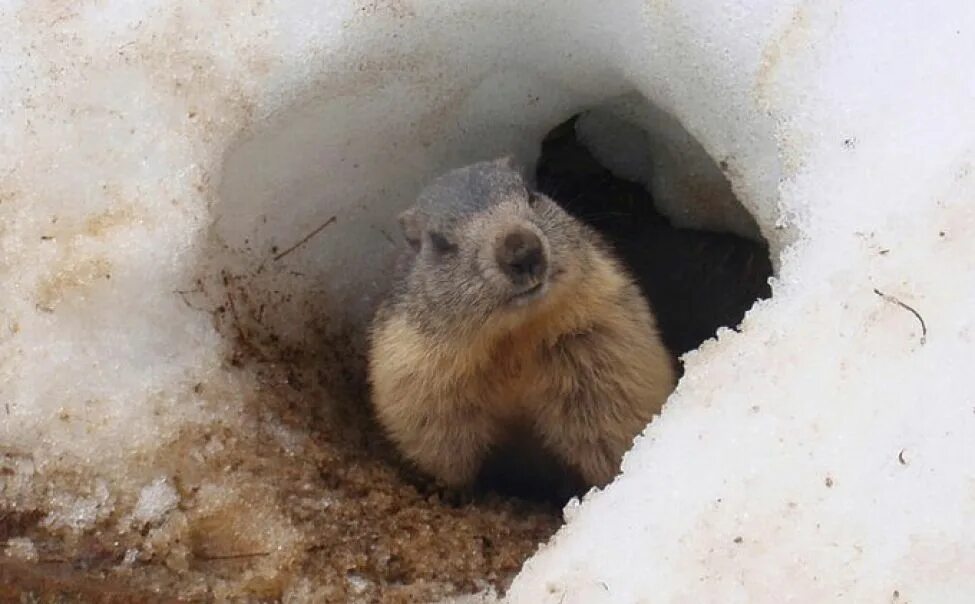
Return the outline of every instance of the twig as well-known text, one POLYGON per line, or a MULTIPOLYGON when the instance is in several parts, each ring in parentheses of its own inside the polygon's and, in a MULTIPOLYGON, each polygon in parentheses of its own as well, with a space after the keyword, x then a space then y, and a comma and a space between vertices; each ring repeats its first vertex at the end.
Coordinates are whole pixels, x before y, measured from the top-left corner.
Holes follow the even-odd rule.
POLYGON ((200 555, 196 556, 198 559, 206 561, 218 561, 243 559, 269 556, 272 552, 264 551, 260 551, 258 552, 253 552, 232 554, 210 555, 200 555))
POLYGON ((231 312, 231 316, 240 341, 244 345, 248 348, 253 350, 254 348, 247 336, 243 328, 236 306, 231 283, 231 279, 229 275, 224 273, 223 278, 223 282, 226 288, 226 295, 227 305, 231 312))
POLYGON ((333 216, 312 231, 299 241, 274 257, 274 261, 278 261, 294 251, 301 246, 308 242, 308 241, 337 220, 337 216, 333 216))
POLYGON ((173 293, 177 294, 182 300, 187 307, 193 310, 203 312, 207 312, 207 310, 199 307, 197 307, 190 303, 186 295, 197 293, 203 293, 202 289, 197 288, 192 290, 173 290, 173 293))
POLYGON ((391 245, 396 246, 396 242, 393 239, 385 230, 380 228, 378 231, 391 245))
POLYGON ((918 311, 913 308, 892 295, 886 294, 875 288, 873 288, 874 293, 886 301, 897 305, 911 312, 918 320, 921 326, 921 331, 920 344, 924 345, 926 342, 927 329, 925 321, 918 311))
MULTIPOLYGON (((205 561, 216 561, 227 560, 244 559, 256 557, 265 557, 271 555, 272 552, 266 551, 231 554, 225 554, 211 555, 205 554, 196 557, 205 561)), ((309 553, 321 550, 326 548, 325 544, 313 544, 305 548, 305 552, 309 553)))

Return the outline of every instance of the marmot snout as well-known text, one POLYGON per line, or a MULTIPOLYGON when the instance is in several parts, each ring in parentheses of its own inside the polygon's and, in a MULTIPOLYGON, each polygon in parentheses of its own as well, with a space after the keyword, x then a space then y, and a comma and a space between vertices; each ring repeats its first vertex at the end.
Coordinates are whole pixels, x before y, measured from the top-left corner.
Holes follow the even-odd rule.
POLYGON ((514 229, 505 234, 500 242, 495 244, 495 257, 499 266, 519 292, 528 291, 543 284, 546 276, 548 262, 547 253, 540 237, 531 230, 523 227, 514 229))
POLYGON ((626 450, 659 409, 674 386, 675 376, 670 354, 663 348, 649 307, 629 276, 597 234, 565 213, 554 201, 529 189, 508 160, 479 163, 447 173, 422 192, 415 206, 400 215, 400 224, 410 247, 404 273, 376 315, 371 333, 370 378, 377 417, 401 452, 424 470, 452 487, 471 482, 488 451, 502 442, 513 425, 528 426, 545 446, 595 486, 611 481, 626 450))

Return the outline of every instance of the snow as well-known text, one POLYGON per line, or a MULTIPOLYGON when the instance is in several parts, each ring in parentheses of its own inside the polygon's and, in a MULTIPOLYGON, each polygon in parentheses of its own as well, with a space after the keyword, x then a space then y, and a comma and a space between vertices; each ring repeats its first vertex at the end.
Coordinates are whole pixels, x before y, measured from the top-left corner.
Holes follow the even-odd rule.
POLYGON ((64 493, 57 493, 47 501, 50 511, 43 521, 43 525, 55 529, 68 529, 75 532, 93 528, 97 521, 106 519, 112 511, 114 507, 107 483, 104 479, 98 478, 95 482, 90 492, 80 496, 76 496, 64 493))
POLYGON ((6 555, 12 558, 27 562, 36 562, 38 559, 38 554, 34 544, 29 538, 12 538, 7 541, 5 551, 6 555))
POLYGON ((177 507, 179 500, 179 495, 165 477, 161 477, 145 487, 141 490, 133 512, 133 520, 143 526, 158 523, 163 520, 168 513, 177 507))
POLYGON ((687 358, 687 375, 663 413, 624 461, 624 474, 613 486, 586 501, 552 544, 528 563, 509 595, 512 602, 711 601, 890 601, 961 602, 975 595, 975 386, 969 369, 973 351, 971 295, 975 295, 973 176, 975 77, 953 70, 940 57, 969 55, 975 48, 975 10, 961 3, 921 18, 908 3, 895 3, 879 14, 874 3, 798 7, 795 17, 771 42, 788 45, 763 66, 766 109, 775 117, 782 166, 781 205, 797 226, 801 238, 784 253, 772 300, 753 310, 738 333, 728 331, 687 358), (905 53, 905 31, 913 42, 905 53))
MULTIPOLYGON (((530 164, 546 131, 581 109, 600 108, 580 123, 580 132, 606 164, 647 184, 676 222, 766 237, 777 269, 773 299, 755 306, 738 332, 726 331, 686 358, 687 372, 667 407, 626 458, 621 478, 574 509, 566 527, 527 564, 508 596, 511 602, 879 600, 962 602, 975 593, 975 384, 972 374, 975 277, 975 76, 956 62, 975 53, 975 4, 960 0, 921 6, 905 0, 806 3, 793 0, 562 2, 210 2, 49 3, 7 0, 0 9, 0 403, 0 500, 6 507, 40 509, 51 532, 91 531, 125 517, 162 525, 147 549, 171 543, 184 523, 177 486, 159 478, 193 459, 211 472, 196 504, 203 519, 247 496, 257 511, 234 517, 224 530, 255 539, 254 550, 291 550, 303 541, 253 475, 207 466, 261 428, 248 410, 254 379, 228 362, 234 327, 302 348, 323 315, 334 332, 359 325, 386 282, 395 215, 430 177, 451 167, 510 151, 530 164), (214 324, 211 312, 246 273, 251 297, 214 324), (621 120, 642 124, 651 146, 612 135, 621 120), (733 193, 755 221, 730 202, 733 193)), ((292 428, 270 426, 270 433, 293 455, 302 455, 305 439, 292 428)), ((299 584, 291 594, 316 593, 312 584, 299 584)), ((6 545, 29 558, 25 543, 6 545)))

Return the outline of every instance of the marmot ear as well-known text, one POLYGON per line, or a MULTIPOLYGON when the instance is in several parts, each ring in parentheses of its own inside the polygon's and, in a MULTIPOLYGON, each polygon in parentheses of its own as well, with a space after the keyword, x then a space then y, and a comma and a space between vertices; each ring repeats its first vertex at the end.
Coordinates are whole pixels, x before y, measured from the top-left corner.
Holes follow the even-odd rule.
POLYGON ((514 170, 516 168, 514 158, 512 154, 507 154, 502 156, 495 160, 495 164, 500 167, 514 170))
POLYGON ((500 170, 515 174, 521 180, 526 182, 532 179, 525 174, 526 166, 517 161, 513 154, 507 154, 500 157, 494 161, 494 166, 500 170))
POLYGON ((401 213, 398 217, 398 221, 402 232, 405 238, 412 248, 416 251, 420 249, 422 241, 422 236, 425 226, 425 221, 423 215, 419 212, 417 208, 413 207, 401 213))

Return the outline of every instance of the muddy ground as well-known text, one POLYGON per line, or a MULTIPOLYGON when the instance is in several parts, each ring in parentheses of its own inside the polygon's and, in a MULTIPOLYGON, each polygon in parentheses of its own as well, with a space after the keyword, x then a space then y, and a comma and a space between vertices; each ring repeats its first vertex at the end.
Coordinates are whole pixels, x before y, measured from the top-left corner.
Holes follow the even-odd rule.
MULTIPOLYGON (((38 547, 33 562, 0 557, 0 602, 143 602, 204 601, 424 602, 490 588, 502 593, 522 564, 561 524, 559 508, 546 486, 527 493, 541 502, 489 492, 461 494, 444 492, 403 464, 373 424, 366 402, 361 351, 354 336, 324 329, 321 338, 330 344, 316 354, 276 345, 272 333, 256 344, 254 333, 239 329, 231 310, 221 305, 214 317, 236 343, 227 369, 256 376, 247 435, 235 433, 233 426, 186 434, 182 450, 178 442, 170 462, 183 503, 161 526, 145 527, 141 534, 96 534, 65 540, 45 533, 37 513, 0 510, 0 541, 29 536, 38 547), (250 501, 281 512, 268 518, 263 533, 253 534, 250 501), (226 501, 206 493, 208 477, 226 467, 226 501), (203 457, 191 454, 203 441, 222 443, 203 457), (335 403, 324 409, 321 400, 335 403)), ((615 178, 576 143, 571 121, 553 131, 544 144, 537 175, 538 187, 562 202, 569 211, 602 231, 615 245, 634 272, 656 310, 665 340, 676 355, 694 348, 721 326, 735 326, 754 300, 768 296, 771 267, 765 247, 734 236, 675 229, 652 209, 651 199, 641 186, 615 178)), ((224 284, 246 298, 247 279, 225 274, 224 284)))

